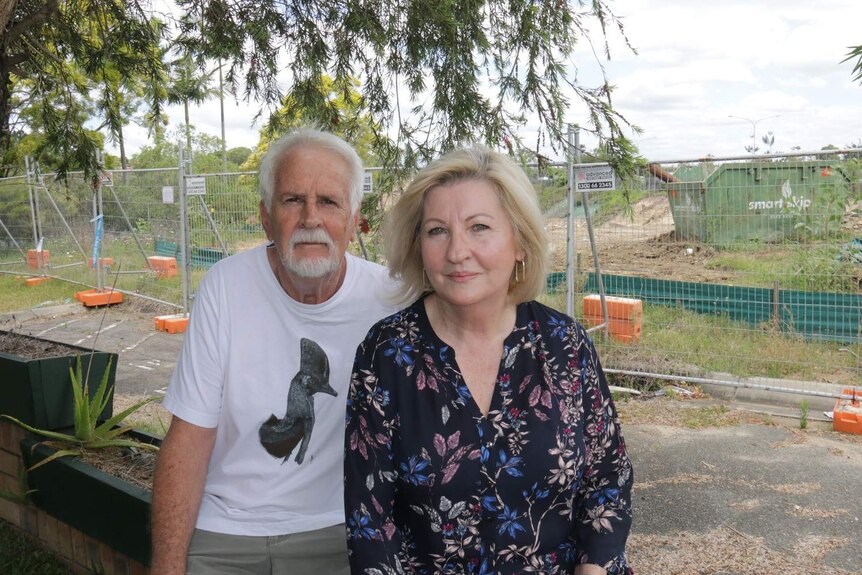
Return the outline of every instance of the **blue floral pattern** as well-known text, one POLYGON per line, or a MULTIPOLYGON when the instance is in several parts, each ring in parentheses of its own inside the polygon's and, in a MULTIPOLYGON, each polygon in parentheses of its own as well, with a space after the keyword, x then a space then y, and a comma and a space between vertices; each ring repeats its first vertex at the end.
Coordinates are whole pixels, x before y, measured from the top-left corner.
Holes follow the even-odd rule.
POLYGON ((399 574, 572 573, 578 563, 597 563, 613 574, 631 574, 624 551, 631 522, 632 470, 605 378, 591 341, 578 322, 535 301, 518 305, 516 327, 506 340, 490 410, 483 417, 461 376, 453 350, 440 341, 429 324, 422 300, 373 326, 357 352, 348 399, 345 464, 345 499, 351 567, 354 574, 379 575, 399 574))

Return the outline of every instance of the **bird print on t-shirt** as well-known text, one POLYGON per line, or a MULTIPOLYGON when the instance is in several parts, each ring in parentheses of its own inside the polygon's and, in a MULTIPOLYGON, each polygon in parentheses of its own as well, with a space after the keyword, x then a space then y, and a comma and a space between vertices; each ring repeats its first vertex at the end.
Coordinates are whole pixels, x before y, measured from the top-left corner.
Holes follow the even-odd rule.
POLYGON ((274 413, 259 427, 259 435, 261 443, 268 453, 277 458, 283 458, 283 463, 287 461, 297 444, 301 441, 300 448, 295 458, 297 465, 302 463, 308 447, 314 424, 314 393, 323 393, 337 397, 337 393, 328 383, 330 371, 328 357, 320 346, 312 340, 302 338, 300 344, 300 369, 291 382, 287 399, 287 409, 283 418, 278 418, 274 413))

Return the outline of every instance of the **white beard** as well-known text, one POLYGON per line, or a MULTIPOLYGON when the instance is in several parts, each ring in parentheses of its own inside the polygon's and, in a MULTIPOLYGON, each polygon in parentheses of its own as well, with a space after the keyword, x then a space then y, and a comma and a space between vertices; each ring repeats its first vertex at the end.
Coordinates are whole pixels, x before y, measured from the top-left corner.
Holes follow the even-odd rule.
POLYGON ((335 272, 341 267, 342 255, 334 253, 335 247, 333 240, 321 227, 310 230, 299 229, 291 236, 287 253, 280 257, 282 265, 287 272, 306 279, 315 278, 322 278, 335 272), (327 245, 330 255, 326 257, 306 258, 299 258, 294 255, 296 245, 305 242, 323 243, 327 245))

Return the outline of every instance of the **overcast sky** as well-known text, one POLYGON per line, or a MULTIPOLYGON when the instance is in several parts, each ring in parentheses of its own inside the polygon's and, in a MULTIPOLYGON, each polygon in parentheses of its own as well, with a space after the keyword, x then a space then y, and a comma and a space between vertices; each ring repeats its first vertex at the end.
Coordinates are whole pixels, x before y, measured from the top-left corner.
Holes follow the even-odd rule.
MULTIPOLYGON (((643 155, 650 160, 690 159, 711 154, 716 157, 745 154, 745 146, 752 144, 752 122, 756 122, 757 145, 766 152, 760 136, 774 132, 773 152, 787 152, 797 145, 807 152, 830 144, 841 147, 862 141, 862 86, 851 81, 852 63, 841 63, 851 45, 862 44, 862 0, 727 0, 718 3, 713 0, 610 0, 609 4, 624 23, 626 34, 639 54, 632 54, 612 32, 611 37, 612 60, 605 63, 607 75, 615 86, 614 105, 628 120, 644 129, 640 137, 631 134, 643 155)), ((259 105, 225 100, 227 147, 257 145, 259 126, 250 125, 259 105)), ((577 66, 577 79, 584 85, 596 85, 601 75, 588 42, 581 42, 572 59, 577 66)), ((199 131, 220 136, 218 100, 191 110, 191 122, 199 131)), ((147 143, 145 131, 129 127, 126 140, 131 153, 147 143)), ((566 121, 585 123, 583 109, 573 104, 566 121)), ((182 108, 169 109, 173 127, 182 124, 182 108)), ((585 133, 581 141, 590 148, 596 143, 585 133)), ((526 129, 526 142, 535 141, 526 129)))

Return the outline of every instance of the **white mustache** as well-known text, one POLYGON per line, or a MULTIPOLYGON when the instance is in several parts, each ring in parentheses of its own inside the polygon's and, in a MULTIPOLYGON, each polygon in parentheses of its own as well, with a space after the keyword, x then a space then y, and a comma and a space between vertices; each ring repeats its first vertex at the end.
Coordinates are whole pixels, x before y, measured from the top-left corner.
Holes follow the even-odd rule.
POLYGON ((327 232, 323 228, 305 229, 302 228, 295 231, 292 235, 289 241, 289 246, 292 251, 299 243, 319 243, 324 244, 331 249, 334 247, 334 242, 327 232))

